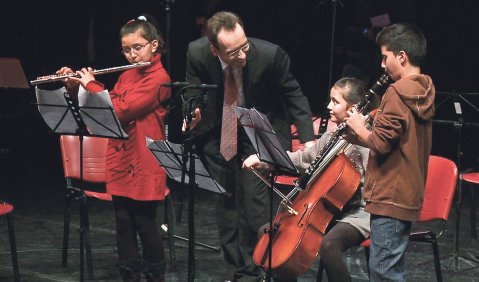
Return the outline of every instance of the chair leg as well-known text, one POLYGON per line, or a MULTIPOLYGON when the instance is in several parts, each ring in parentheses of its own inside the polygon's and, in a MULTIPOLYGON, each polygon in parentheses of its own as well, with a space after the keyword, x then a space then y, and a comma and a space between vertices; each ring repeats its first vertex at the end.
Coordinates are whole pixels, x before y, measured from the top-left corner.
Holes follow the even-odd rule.
POLYGON ((10 244, 12 261, 13 270, 14 276, 14 280, 15 282, 19 282, 20 280, 20 276, 17 257, 16 244, 15 234, 14 229, 13 220, 8 213, 6 216, 8 228, 10 244))
POLYGON ((368 277, 370 277, 369 264, 370 255, 370 251, 369 247, 365 247, 364 250, 365 252, 366 264, 368 275, 368 277))
POLYGON ((170 195, 169 195, 165 197, 165 210, 166 220, 168 228, 167 235, 168 233, 168 240, 170 256, 170 269, 173 271, 177 270, 176 269, 176 253, 174 241, 174 230, 175 218, 174 209, 171 197, 170 195))
POLYGON ((443 281, 442 276, 442 272, 440 264, 440 259, 438 247, 437 240, 436 236, 433 234, 431 234, 431 241, 430 241, 432 245, 434 257, 435 266, 436 276, 438 282, 442 282, 443 281))
POLYGON ((476 216, 475 211, 476 197, 475 188, 473 184, 470 184, 471 194, 471 205, 470 209, 471 233, 471 238, 475 240, 476 238, 477 240, 476 225, 476 216))
POLYGON ((71 214, 71 203, 73 195, 72 196, 72 191, 67 191, 66 200, 64 210, 64 224, 63 237, 62 258, 62 265, 63 267, 67 267, 68 256, 69 234, 71 214))
POLYGON ((318 270, 316 282, 321 282, 322 280, 324 269, 324 265, 321 259, 321 258, 319 259, 318 270))
POLYGON ((84 195, 82 195, 81 206, 82 204, 81 213, 81 217, 83 217, 83 226, 79 227, 83 229, 83 233, 84 245, 86 253, 86 260, 88 276, 89 279, 93 279, 94 275, 93 276, 92 254, 91 243, 91 239, 89 225, 89 217, 87 203, 87 197, 84 195))

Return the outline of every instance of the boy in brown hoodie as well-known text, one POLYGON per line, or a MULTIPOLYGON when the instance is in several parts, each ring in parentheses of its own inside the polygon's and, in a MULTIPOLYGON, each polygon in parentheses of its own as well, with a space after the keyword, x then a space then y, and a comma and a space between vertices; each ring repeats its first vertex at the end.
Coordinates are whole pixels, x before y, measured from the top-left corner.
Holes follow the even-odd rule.
POLYGON ((364 126, 364 118, 354 108, 348 112, 346 122, 351 132, 345 137, 350 142, 369 148, 370 152, 363 193, 366 203, 365 210, 371 214, 371 240, 369 269, 371 281, 405 281, 405 260, 404 255, 409 239, 411 222, 419 219, 423 198, 429 157, 432 141, 432 119, 435 110, 434 105, 435 89, 430 77, 421 73, 421 64, 426 55, 426 40, 421 30, 411 24, 395 24, 385 28, 377 35, 376 42, 380 46, 382 57, 382 66, 393 81, 383 97, 371 131, 364 126))

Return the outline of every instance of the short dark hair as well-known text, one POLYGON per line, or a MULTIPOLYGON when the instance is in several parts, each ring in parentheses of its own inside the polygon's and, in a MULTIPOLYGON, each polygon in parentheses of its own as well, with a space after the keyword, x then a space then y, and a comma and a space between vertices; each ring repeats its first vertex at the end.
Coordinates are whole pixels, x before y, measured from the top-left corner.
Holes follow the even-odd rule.
POLYGON ((218 48, 218 42, 217 37, 219 32, 223 29, 229 31, 234 31, 237 23, 244 29, 243 23, 240 17, 234 13, 226 11, 222 11, 214 14, 207 22, 206 35, 210 43, 216 48, 218 48))
POLYGON ((155 18, 148 14, 143 14, 136 19, 134 19, 129 21, 121 28, 120 33, 120 38, 124 37, 124 36, 129 34, 134 33, 140 29, 142 37, 149 41, 158 40, 158 47, 155 53, 165 53, 166 49, 165 42, 158 27, 158 23, 155 18))
POLYGON ((384 46, 387 50, 393 52, 396 56, 400 51, 404 51, 408 56, 410 63, 415 66, 421 66, 425 59, 426 55, 426 40, 424 35, 420 28, 412 24, 404 23, 397 23, 382 29, 378 34, 376 38, 376 41, 379 46, 384 46))

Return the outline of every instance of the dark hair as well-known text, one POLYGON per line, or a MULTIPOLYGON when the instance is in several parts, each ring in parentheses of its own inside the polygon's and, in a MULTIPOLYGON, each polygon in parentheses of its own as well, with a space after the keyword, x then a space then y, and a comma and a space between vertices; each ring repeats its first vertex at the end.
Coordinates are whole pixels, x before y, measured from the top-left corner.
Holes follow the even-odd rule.
POLYGON ((397 23, 382 29, 378 34, 376 38, 376 41, 379 46, 384 46, 389 51, 396 55, 401 51, 404 51, 407 55, 411 64, 415 66, 421 66, 426 56, 426 40, 422 31, 416 26, 412 24, 401 23, 397 23))
POLYGON ((165 43, 162 36, 159 28, 158 23, 155 18, 147 14, 143 14, 136 19, 134 19, 129 21, 121 28, 120 33, 120 38, 121 38, 129 34, 137 32, 139 29, 141 32, 141 36, 145 38, 145 39, 149 41, 158 40, 158 47, 155 53, 165 53, 166 51, 165 43))
POLYGON ((216 48, 218 48, 218 42, 217 37, 219 32, 223 29, 227 31, 231 31, 235 30, 236 24, 239 24, 244 29, 243 23, 239 16, 231 12, 222 11, 216 13, 207 21, 206 34, 211 44, 216 48))
MULTIPOLYGON (((333 87, 337 87, 343 89, 344 89, 343 96, 345 100, 349 105, 353 105, 362 102, 366 101, 366 96, 368 93, 366 89, 365 83, 361 80, 353 77, 345 77, 340 79, 334 83, 333 87)), ((379 96, 369 93, 369 95, 373 95, 375 96, 369 96, 370 105, 366 110, 367 112, 379 106, 379 96)))

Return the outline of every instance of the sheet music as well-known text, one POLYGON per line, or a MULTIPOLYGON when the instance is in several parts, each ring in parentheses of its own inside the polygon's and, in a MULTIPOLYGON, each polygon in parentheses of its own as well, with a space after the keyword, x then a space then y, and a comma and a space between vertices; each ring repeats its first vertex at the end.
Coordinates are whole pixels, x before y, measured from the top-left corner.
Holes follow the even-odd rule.
POLYGON ((54 91, 47 90, 43 90, 36 87, 36 96, 38 104, 39 111, 43 118, 46 123, 52 130, 56 128, 56 133, 64 134, 71 133, 72 128, 78 128, 77 124, 72 114, 69 110, 67 106, 68 106, 63 94, 67 90, 63 87, 54 91), (59 123, 62 119, 62 121, 59 125, 59 123))
MULTIPOLYGON (((183 169, 182 165, 183 147, 181 144, 177 144, 161 140, 155 141, 147 137, 147 145, 159 163, 165 170, 168 176, 172 179, 180 183, 182 182, 183 169)), ((207 170, 197 155, 194 155, 195 173, 195 182, 198 186, 200 188, 221 194, 226 192, 226 190, 210 176, 207 170)), ((184 176, 184 183, 189 183, 189 177, 188 177, 190 166, 190 160, 189 157, 185 165, 186 169, 186 173, 184 176)))
POLYGON ((80 85, 78 96, 79 104, 81 108, 82 117, 88 128, 99 135, 108 136, 112 134, 123 136, 127 136, 126 132, 119 125, 119 121, 114 112, 112 102, 108 91, 104 90, 98 93, 92 93, 87 91, 80 85), (110 114, 105 114, 105 108, 109 108, 111 112, 110 114), (112 129, 117 129, 121 132, 112 132, 112 129))
MULTIPOLYGON (((100 137, 123 138, 129 137, 121 127, 120 123, 114 112, 111 100, 107 90, 97 93, 90 93, 80 86, 78 95, 79 105, 78 109, 81 117, 88 128, 88 132, 100 137)), ((77 121, 68 107, 67 101, 64 95, 67 92, 65 87, 55 90, 45 90, 35 87, 38 105, 38 109, 47 125, 56 133, 65 134, 76 134, 78 127, 77 121)))
POLYGON ((162 167, 164 167, 167 174, 170 178, 178 181, 182 180, 177 180, 178 176, 181 176, 181 171, 182 167, 181 165, 181 161, 175 152, 179 152, 182 153, 181 145, 172 143, 168 147, 167 143, 158 141, 156 142, 152 139, 147 137, 147 146, 157 159, 159 161, 158 157, 162 156, 161 157, 161 161, 160 163, 162 167))
POLYGON ((265 115, 254 108, 250 109, 239 107, 236 110, 236 114, 241 124, 244 128, 250 140, 257 151, 260 160, 274 165, 285 172, 290 173, 297 173, 297 170, 281 144, 271 124, 265 115))

